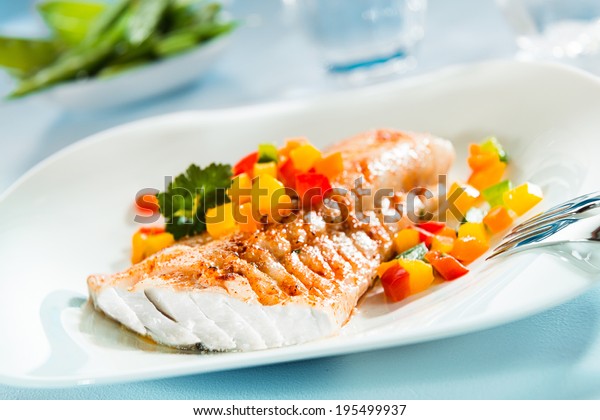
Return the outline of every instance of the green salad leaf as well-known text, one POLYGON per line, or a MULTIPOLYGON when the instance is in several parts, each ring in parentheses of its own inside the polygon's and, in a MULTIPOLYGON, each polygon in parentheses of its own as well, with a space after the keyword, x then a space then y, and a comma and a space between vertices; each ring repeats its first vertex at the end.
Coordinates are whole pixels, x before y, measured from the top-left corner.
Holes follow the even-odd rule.
POLYGON ((46 40, 37 40, 1 37, 0 35, 0 65, 17 71, 22 74, 30 73, 48 64, 54 60, 59 50, 54 42, 46 40))
POLYGON ((89 30, 91 25, 106 9, 106 4, 102 3, 98 3, 74 1, 51 0, 36 5, 41 16, 51 30, 64 42, 69 45, 76 45, 84 40, 89 30))
POLYGON ((171 233, 176 239, 201 233, 206 230, 205 215, 207 210, 230 201, 225 191, 231 186, 232 169, 230 165, 214 163, 203 169, 194 164, 190 165, 184 173, 177 176, 167 187, 166 191, 157 194, 161 214, 165 217, 167 232, 171 233))

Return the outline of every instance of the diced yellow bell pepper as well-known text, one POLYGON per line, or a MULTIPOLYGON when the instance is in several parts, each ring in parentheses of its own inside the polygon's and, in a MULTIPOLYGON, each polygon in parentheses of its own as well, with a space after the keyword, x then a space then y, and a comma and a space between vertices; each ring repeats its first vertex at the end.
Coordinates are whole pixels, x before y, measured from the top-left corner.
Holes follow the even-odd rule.
POLYGON ((147 237, 146 250, 146 255, 148 256, 153 254, 171 245, 175 242, 172 234, 167 232, 156 235, 150 235, 147 237))
POLYGON ((434 251, 438 251, 444 253, 450 253, 453 248, 454 242, 455 241, 452 237, 437 235, 432 239, 431 250, 434 251))
POLYGON ((448 237, 454 239, 458 238, 457 237, 457 231, 447 226, 445 226, 442 230, 436 233, 437 236, 441 236, 448 237))
MULTIPOLYGON (((134 265, 151 255, 171 245, 175 242, 173 235, 160 228, 161 233, 147 233, 143 231, 143 229, 137 231, 132 238, 132 253, 131 260, 134 265)), ((154 228, 150 228, 152 231, 154 228)))
POLYGON ((507 207, 512 210, 518 215, 522 215, 531 209, 543 199, 543 194, 540 187, 531 183, 524 183, 504 193, 504 202, 507 207))
POLYGON ((143 235, 138 231, 133 235, 132 240, 132 250, 131 261, 133 265, 143 260, 145 257, 146 250, 145 245, 145 235, 143 235))
POLYGON ((311 144, 304 144, 290 151, 289 155, 295 169, 301 172, 307 172, 313 167, 315 163, 321 159, 321 152, 315 147, 311 144))
POLYGON ((250 178, 247 173, 242 173, 232 179, 232 185, 227 191, 228 196, 230 197, 233 202, 240 204, 246 203, 251 200, 251 194, 252 182, 250 178))
POLYGON ((468 222, 463 224, 459 227, 458 234, 458 238, 474 237, 481 242, 489 246, 489 235, 486 230, 485 225, 481 223, 468 222))
POLYGON ((418 231, 414 229, 402 229, 394 235, 394 244, 396 253, 401 253, 419 244, 420 242, 420 236, 418 231))
POLYGON ((277 163, 273 161, 269 162, 263 163, 255 163, 254 166, 253 173, 254 177, 260 176, 262 174, 266 174, 271 176, 275 178, 277 177, 277 163))
POLYGON ((424 291, 430 286, 434 279, 433 270, 431 265, 421 260, 412 260, 398 259, 398 264, 402 267, 409 273, 410 293, 415 294, 424 291))
POLYGON ((394 259, 393 260, 381 263, 378 267, 377 269, 377 273, 380 278, 382 277, 386 270, 397 264, 398 264, 398 260, 394 259))
POLYGON ((250 201, 239 206, 238 210, 240 218, 237 221, 240 231, 245 232, 253 232, 257 230, 259 226, 253 214, 252 204, 250 201))
POLYGON ((334 179, 338 175, 343 172, 344 168, 344 164, 343 159, 341 152, 338 152, 331 154, 316 162, 314 166, 316 171, 326 176, 330 180, 334 179))
POLYGON ((261 214, 270 214, 272 208, 276 206, 280 201, 282 196, 286 195, 284 185, 274 177, 268 174, 263 174, 255 178, 252 189, 252 202, 258 209, 261 214))
POLYGON ((236 231, 238 227, 236 223, 233 208, 234 203, 230 202, 207 210, 206 215, 206 224, 208 233, 214 238, 218 238, 232 233, 236 231))
POLYGON ((451 186, 447 194, 448 200, 454 200, 454 207, 459 211, 460 215, 453 215, 460 221, 466 214, 469 209, 475 205, 480 196, 480 192, 476 189, 469 185, 465 184, 459 184, 455 182, 451 186), (462 187, 463 191, 459 193, 460 192, 456 192, 461 189, 462 187))

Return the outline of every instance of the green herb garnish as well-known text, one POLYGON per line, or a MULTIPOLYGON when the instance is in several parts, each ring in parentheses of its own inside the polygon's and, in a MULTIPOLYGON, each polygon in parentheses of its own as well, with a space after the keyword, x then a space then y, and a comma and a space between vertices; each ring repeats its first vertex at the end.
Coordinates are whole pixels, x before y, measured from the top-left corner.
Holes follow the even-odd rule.
POLYGON ((278 162, 278 150, 275 145, 266 143, 267 144, 260 144, 258 147, 258 157, 257 162, 259 163, 278 162))
POLYGON ((193 163, 186 171, 175 178, 168 186, 166 191, 157 194, 161 214, 165 217, 167 232, 171 233, 177 239, 202 233, 206 230, 205 216, 208 209, 215 207, 230 201, 225 191, 231 186, 232 169, 230 165, 214 163, 202 169, 193 163))
POLYGON ((396 256, 396 259, 419 260, 424 260, 425 254, 429 251, 426 245, 422 242, 417 245, 403 252, 396 256))

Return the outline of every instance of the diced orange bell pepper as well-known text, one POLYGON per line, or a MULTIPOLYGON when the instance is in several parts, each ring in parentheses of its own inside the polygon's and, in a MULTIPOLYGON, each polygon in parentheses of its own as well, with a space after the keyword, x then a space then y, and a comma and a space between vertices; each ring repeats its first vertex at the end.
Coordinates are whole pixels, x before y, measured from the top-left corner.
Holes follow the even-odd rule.
POLYGON ((396 253, 401 253, 417 245, 421 242, 419 232, 413 229, 408 228, 401 230, 394 235, 394 244, 396 253))
POLYGON ((325 157, 315 163, 314 167, 317 173, 323 174, 330 180, 332 180, 341 173, 343 172, 344 168, 344 164, 341 152, 336 152, 325 157))
POLYGON ((432 239, 431 250, 434 251, 438 251, 444 253, 450 253, 453 248, 455 239, 447 236, 437 235, 432 239))
POLYGON ((481 153, 474 155, 470 155, 467 161, 470 168, 474 171, 478 171, 490 166, 500 161, 500 160, 497 154, 493 152, 482 151, 481 153))
POLYGON ((467 236, 465 237, 460 237, 454 242, 454 246, 450 254, 451 255, 463 263, 470 263, 485 253, 489 249, 489 245, 475 237, 471 236, 467 236))
POLYGON ((468 180, 468 184, 474 187, 478 190, 481 191, 493 185, 497 184, 501 180, 506 168, 506 163, 501 161, 497 160, 498 161, 482 169, 473 172, 468 180))
POLYGON ((484 217, 483 222, 488 228, 492 233, 497 233, 502 231, 508 228, 513 223, 513 219, 509 211, 505 206, 500 205, 490 209, 486 216, 484 217))
POLYGON ((421 260, 416 260, 398 259, 398 264, 408 272, 410 277, 410 294, 414 294, 419 293, 425 290, 430 286, 434 279, 432 266, 429 264, 421 260))
POLYGON ((291 138, 287 139, 284 147, 280 148, 279 153, 280 156, 287 158, 289 158, 289 152, 292 150, 297 148, 302 145, 307 144, 309 143, 308 139, 304 137, 299 137, 295 138, 291 138))
POLYGON ((259 226, 253 214, 252 202, 246 202, 238 207, 239 216, 236 220, 239 226, 240 231, 245 232, 253 232, 257 230, 259 226))
POLYGON ((478 155, 483 153, 483 149, 481 145, 476 143, 470 143, 469 146, 469 156, 471 156, 478 155))
POLYGON ((524 183, 504 193, 504 202, 506 206, 512 210, 518 215, 522 215, 531 209, 543 199, 543 194, 540 187, 531 183, 524 183))
POLYGON ((289 156, 292 161, 294 166, 298 171, 303 172, 307 172, 313 167, 315 163, 321 159, 321 152, 315 147, 311 144, 304 144, 290 151, 289 156))
POLYGON ((469 185, 463 184, 462 185, 454 182, 449 189, 447 196, 449 206, 449 210, 456 210, 461 214, 453 214, 453 211, 450 211, 448 217, 451 215, 458 220, 462 220, 469 209, 475 205, 480 196, 480 192, 476 189, 469 185))

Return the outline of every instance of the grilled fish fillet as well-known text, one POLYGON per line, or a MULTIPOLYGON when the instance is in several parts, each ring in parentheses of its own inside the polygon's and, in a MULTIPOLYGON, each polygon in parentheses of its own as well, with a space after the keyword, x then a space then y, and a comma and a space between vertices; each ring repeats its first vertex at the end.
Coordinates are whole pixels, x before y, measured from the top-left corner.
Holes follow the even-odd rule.
MULTIPOLYGON (((255 350, 296 344, 336 334, 349 318, 359 299, 372 284, 379 264, 392 256, 392 236, 399 228, 399 223, 383 224, 381 211, 376 209, 361 212, 371 218, 359 217, 350 203, 350 214, 342 223, 325 223, 326 209, 300 212, 292 223, 270 224, 255 233, 237 233, 219 240, 207 241, 202 236, 178 242, 124 271, 113 275, 91 275, 87 281, 91 300, 95 308, 137 333, 169 346, 213 350, 255 350)), ((455 156, 450 142, 430 135, 386 130, 377 130, 364 133, 333 146, 329 151, 343 153, 346 170, 331 184, 350 190, 358 177, 364 180, 362 188, 387 188, 406 192, 413 188, 436 183, 438 174, 446 174, 455 156)))

